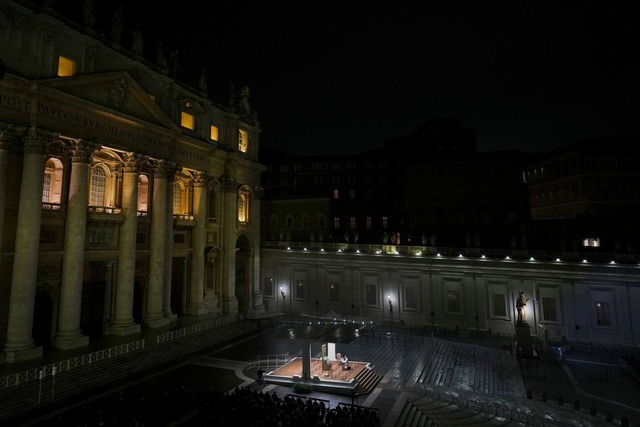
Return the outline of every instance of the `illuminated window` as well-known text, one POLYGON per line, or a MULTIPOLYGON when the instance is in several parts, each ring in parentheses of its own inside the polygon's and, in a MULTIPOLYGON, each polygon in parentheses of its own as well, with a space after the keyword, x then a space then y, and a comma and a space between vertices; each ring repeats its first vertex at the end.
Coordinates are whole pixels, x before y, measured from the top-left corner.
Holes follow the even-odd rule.
POLYGON ((89 204, 92 206, 104 206, 105 195, 107 176, 106 172, 103 166, 98 165, 93 167, 91 171, 90 186, 90 199, 89 204))
POLYGON ((77 71, 77 62, 70 58, 66 57, 62 55, 59 55, 58 60, 58 77, 66 77, 75 76, 77 71))
POLYGON ((370 217, 366 217, 366 228, 368 229, 372 228, 372 218, 370 217))
POLYGON ((240 152, 247 153, 248 149, 248 143, 249 137, 247 131, 241 129, 239 130, 238 143, 238 149, 240 152))
POLYGON ((357 225, 356 220, 356 218, 354 217, 350 217, 350 228, 351 228, 355 229, 357 225))
POLYGON ((335 229, 339 229, 340 227, 340 222, 339 217, 334 217, 334 227, 335 229))
POLYGON ((339 191, 338 189, 334 189, 333 192, 333 198, 335 199, 339 199, 339 191))
POLYGON ((183 214, 183 205, 182 200, 183 202, 184 184, 180 181, 174 182, 173 201, 173 214, 183 214))
POLYGON ((248 188, 242 187, 238 193, 237 206, 237 211, 238 221, 241 223, 249 223, 249 203, 250 197, 249 199, 250 194, 248 188))
POLYGON ((211 125, 210 130, 210 139, 214 141, 218 141, 219 139, 219 130, 217 126, 211 125))
POLYGON ((583 239, 583 246, 586 247, 599 247, 600 245, 600 239, 598 238, 587 238, 583 239))
POLYGON ((188 129, 193 130, 195 129, 195 119, 194 115, 184 111, 182 111, 181 114, 181 126, 188 129))
POLYGON ((62 163, 59 159, 51 158, 47 160, 45 167, 45 172, 43 186, 42 202, 47 203, 60 204, 61 202, 63 167, 62 163))
POLYGON ((382 226, 383 228, 387 228, 388 226, 388 217, 384 216, 382 218, 382 226))
POLYGON ((149 190, 149 178, 145 175, 139 175, 138 180, 138 191, 137 210, 140 212, 148 212, 149 190))

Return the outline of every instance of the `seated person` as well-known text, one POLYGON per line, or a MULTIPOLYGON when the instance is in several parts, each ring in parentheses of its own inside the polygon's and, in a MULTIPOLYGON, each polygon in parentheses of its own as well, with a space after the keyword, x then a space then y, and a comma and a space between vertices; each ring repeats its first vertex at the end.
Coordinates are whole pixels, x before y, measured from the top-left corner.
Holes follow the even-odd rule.
POLYGON ((345 355, 344 354, 340 360, 340 361, 342 364, 342 369, 345 370, 351 369, 349 365, 347 356, 345 355))

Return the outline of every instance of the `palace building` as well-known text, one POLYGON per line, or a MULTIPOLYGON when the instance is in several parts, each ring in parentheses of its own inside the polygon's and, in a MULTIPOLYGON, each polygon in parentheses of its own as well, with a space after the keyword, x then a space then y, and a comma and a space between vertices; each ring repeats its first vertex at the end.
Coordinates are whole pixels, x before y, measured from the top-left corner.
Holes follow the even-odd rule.
POLYGON ((138 333, 142 327, 156 328, 168 325, 180 315, 243 314, 263 311, 260 290, 253 287, 260 265, 260 176, 264 168, 258 163, 259 121, 249 102, 248 86, 232 87, 229 106, 208 99, 206 69, 195 88, 176 79, 177 60, 159 45, 153 62, 143 55, 143 33, 133 30, 130 47, 122 44, 125 27, 121 9, 115 9, 109 30, 96 29, 92 2, 85 2, 84 25, 78 25, 55 11, 48 1, 38 8, 27 2, 0 1, 0 52, 4 71, 0 85, 0 339, 3 344, 0 358, 9 363, 41 357, 44 345, 66 350, 86 346, 92 338, 106 334, 127 335, 138 333))

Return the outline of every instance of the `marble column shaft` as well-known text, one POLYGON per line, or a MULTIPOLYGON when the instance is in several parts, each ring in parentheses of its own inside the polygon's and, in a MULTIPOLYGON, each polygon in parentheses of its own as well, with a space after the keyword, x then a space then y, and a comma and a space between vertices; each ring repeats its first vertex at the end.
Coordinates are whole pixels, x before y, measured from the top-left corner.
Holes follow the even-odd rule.
POLYGON ((15 362, 31 358, 39 357, 43 354, 40 346, 36 350, 32 334, 36 287, 42 205, 42 196, 45 160, 44 152, 45 148, 45 141, 34 129, 30 129, 24 139, 24 154, 21 185, 16 234, 7 330, 7 337, 4 347, 7 362, 15 362))
POLYGON ((146 291, 146 302, 144 322, 147 326, 154 327, 165 325, 163 310, 165 269, 166 265, 167 206, 171 202, 167 198, 168 174, 172 172, 169 163, 165 161, 160 161, 154 167, 153 196, 151 216, 149 266, 149 278, 146 291))
POLYGON ((138 163, 142 160, 142 156, 131 153, 123 153, 123 159, 122 206, 124 214, 124 220, 119 229, 119 243, 118 260, 114 297, 113 311, 108 332, 116 334, 125 334, 134 333, 140 331, 140 326, 135 324, 133 313, 135 278, 137 227, 138 179, 138 163))
POLYGON ((191 278, 189 286, 189 296, 188 313, 194 315, 202 314, 207 310, 203 310, 204 294, 204 278, 205 260, 204 253, 206 241, 206 233, 207 211, 206 207, 207 195, 206 178, 203 173, 195 178, 193 205, 195 220, 195 227, 193 228, 192 241, 193 250, 191 256, 191 278))
POLYGON ((72 160, 71 167, 70 184, 66 215, 64 249, 62 272, 63 277, 60 295, 58 323, 56 332, 52 345, 57 348, 66 349, 78 347, 88 344, 88 336, 83 339, 80 326, 82 306, 84 257, 87 219, 87 204, 89 189, 89 182, 90 158, 96 147, 94 143, 82 141, 75 141, 70 143, 72 160))

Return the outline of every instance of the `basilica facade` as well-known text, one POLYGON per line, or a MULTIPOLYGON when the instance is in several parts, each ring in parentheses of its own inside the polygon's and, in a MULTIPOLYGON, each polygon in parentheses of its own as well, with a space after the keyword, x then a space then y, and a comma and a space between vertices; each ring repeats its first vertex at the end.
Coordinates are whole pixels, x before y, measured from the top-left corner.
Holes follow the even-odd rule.
POLYGON ((134 30, 130 45, 124 47, 122 10, 115 10, 110 30, 97 31, 91 10, 85 10, 83 24, 73 23, 45 4, 35 9, 22 2, 0 1, 0 50, 5 69, 0 84, 0 312, 0 357, 6 364, 41 357, 45 345, 65 350, 86 346, 92 338, 108 334, 129 335, 138 333, 142 327, 157 328, 168 325, 181 315, 240 315, 264 311, 257 278, 260 263, 259 208, 261 165, 257 162, 260 125, 250 103, 248 86, 232 88, 228 105, 208 99, 206 69, 194 88, 176 79, 177 58, 159 47, 153 61, 143 55, 142 33, 134 30))

